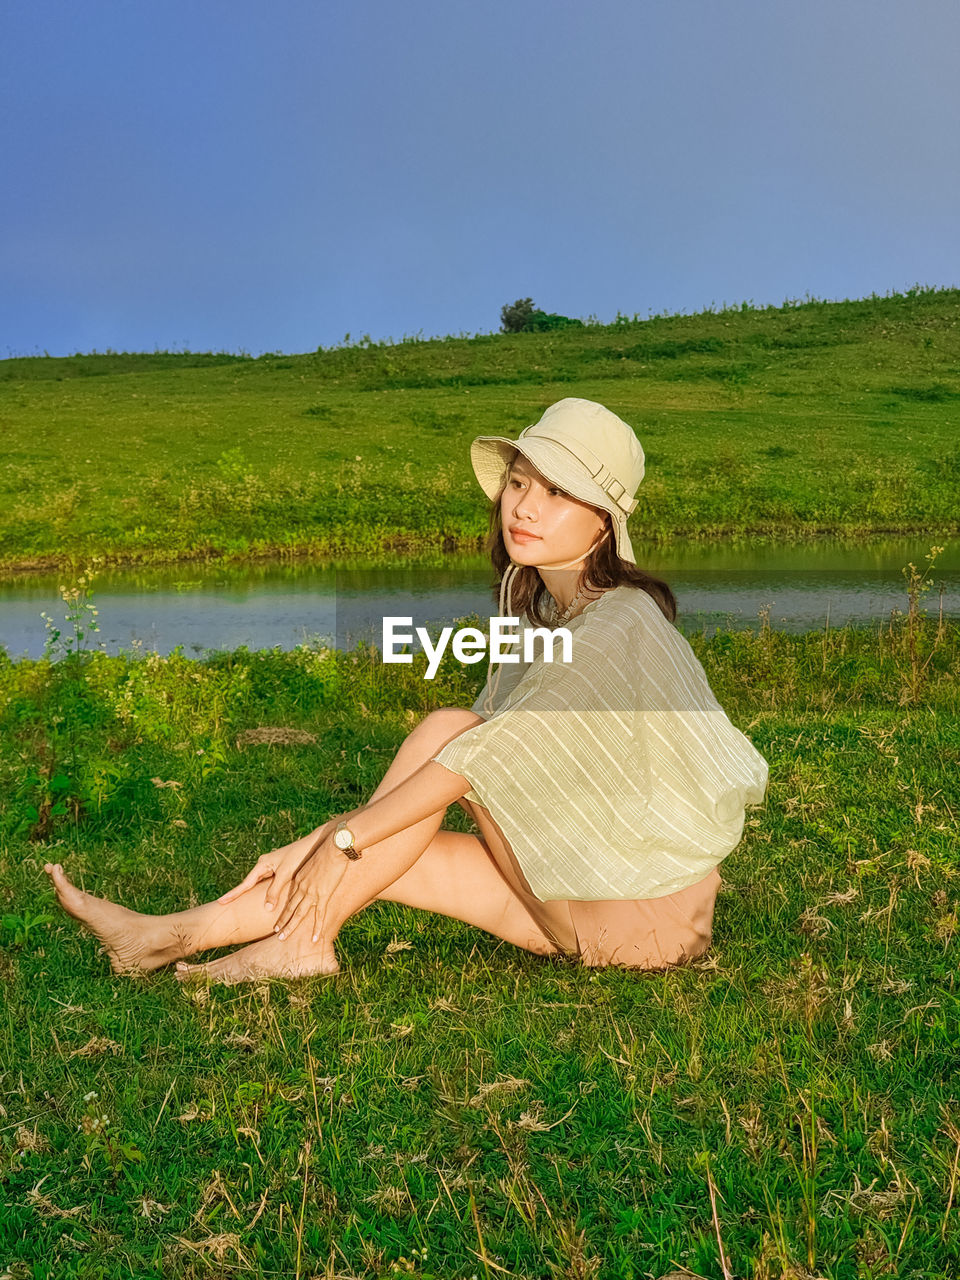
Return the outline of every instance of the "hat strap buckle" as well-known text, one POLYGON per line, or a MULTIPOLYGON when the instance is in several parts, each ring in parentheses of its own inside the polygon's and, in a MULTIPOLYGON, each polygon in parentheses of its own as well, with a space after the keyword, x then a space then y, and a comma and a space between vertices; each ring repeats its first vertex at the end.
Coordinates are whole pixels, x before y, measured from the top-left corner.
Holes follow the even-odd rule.
POLYGON ((627 516, 637 507, 637 499, 628 496, 625 486, 613 474, 605 464, 599 463, 596 470, 591 472, 593 479, 627 516))

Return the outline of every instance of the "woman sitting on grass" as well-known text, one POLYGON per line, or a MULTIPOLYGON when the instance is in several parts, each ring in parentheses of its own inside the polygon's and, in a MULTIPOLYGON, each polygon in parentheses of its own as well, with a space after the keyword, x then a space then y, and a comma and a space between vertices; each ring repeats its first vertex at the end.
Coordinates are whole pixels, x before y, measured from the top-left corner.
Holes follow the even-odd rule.
POLYGON ((626 526, 644 470, 644 453, 631 427, 599 404, 567 398, 553 405, 517 438, 479 437, 470 446, 474 471, 492 501, 490 544, 502 617, 521 615, 521 640, 528 625, 568 628, 573 661, 537 657, 496 665, 473 709, 447 708, 432 712, 408 735, 369 802, 280 849, 264 854, 242 882, 213 903, 162 916, 144 915, 79 891, 58 865, 46 865, 61 905, 100 938, 117 973, 151 970, 176 961, 178 977, 200 974, 218 982, 337 973, 334 942, 343 923, 377 899, 456 917, 538 955, 564 954, 591 966, 667 967, 697 958, 709 947, 719 876, 716 867, 741 841, 745 805, 763 801, 768 773, 766 761, 722 710, 689 643, 673 624, 677 605, 668 585, 637 568, 626 526), (471 815, 480 835, 441 829, 447 807, 456 801, 471 815), (250 943, 206 964, 185 965, 184 956, 250 943))

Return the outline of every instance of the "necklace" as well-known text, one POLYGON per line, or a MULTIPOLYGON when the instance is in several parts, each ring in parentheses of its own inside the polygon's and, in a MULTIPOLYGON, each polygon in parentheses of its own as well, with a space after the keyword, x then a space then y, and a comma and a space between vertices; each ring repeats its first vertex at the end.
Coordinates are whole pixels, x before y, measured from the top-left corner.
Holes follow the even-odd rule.
POLYGON ((586 587, 583 587, 576 595, 569 605, 561 612, 557 610, 555 601, 554 618, 554 626, 561 626, 571 617, 576 606, 586 593, 586 587))

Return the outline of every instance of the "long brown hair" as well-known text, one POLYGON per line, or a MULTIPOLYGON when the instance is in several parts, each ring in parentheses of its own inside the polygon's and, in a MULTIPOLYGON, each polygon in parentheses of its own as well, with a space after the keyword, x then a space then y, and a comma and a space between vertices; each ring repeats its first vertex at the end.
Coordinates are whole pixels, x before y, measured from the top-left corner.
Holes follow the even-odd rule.
MULTIPOLYGON (((677 615, 677 601, 672 589, 664 580, 641 569, 617 554, 615 533, 611 514, 600 508, 593 509, 604 516, 604 538, 583 564, 577 579, 576 592, 586 585, 590 588, 611 588, 626 584, 646 591, 656 602, 669 622, 675 622, 677 615)), ((544 611, 548 589, 534 566, 523 566, 511 580, 511 605, 514 616, 522 617, 525 613, 537 626, 550 626, 552 621, 544 611)), ((498 598, 500 580, 511 561, 504 542, 501 512, 501 498, 507 479, 512 459, 506 465, 503 478, 491 505, 486 548, 499 579, 493 593, 498 598)))

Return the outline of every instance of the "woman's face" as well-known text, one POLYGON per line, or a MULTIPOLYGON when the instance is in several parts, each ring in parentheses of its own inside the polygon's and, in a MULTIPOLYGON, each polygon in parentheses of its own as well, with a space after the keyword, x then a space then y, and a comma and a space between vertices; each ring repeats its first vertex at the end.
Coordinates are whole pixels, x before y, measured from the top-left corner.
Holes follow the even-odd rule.
POLYGON ((504 542, 508 553, 516 563, 546 568, 562 564, 586 553, 605 526, 605 515, 589 504, 566 494, 541 475, 523 455, 518 453, 510 468, 501 499, 501 513, 504 542))

